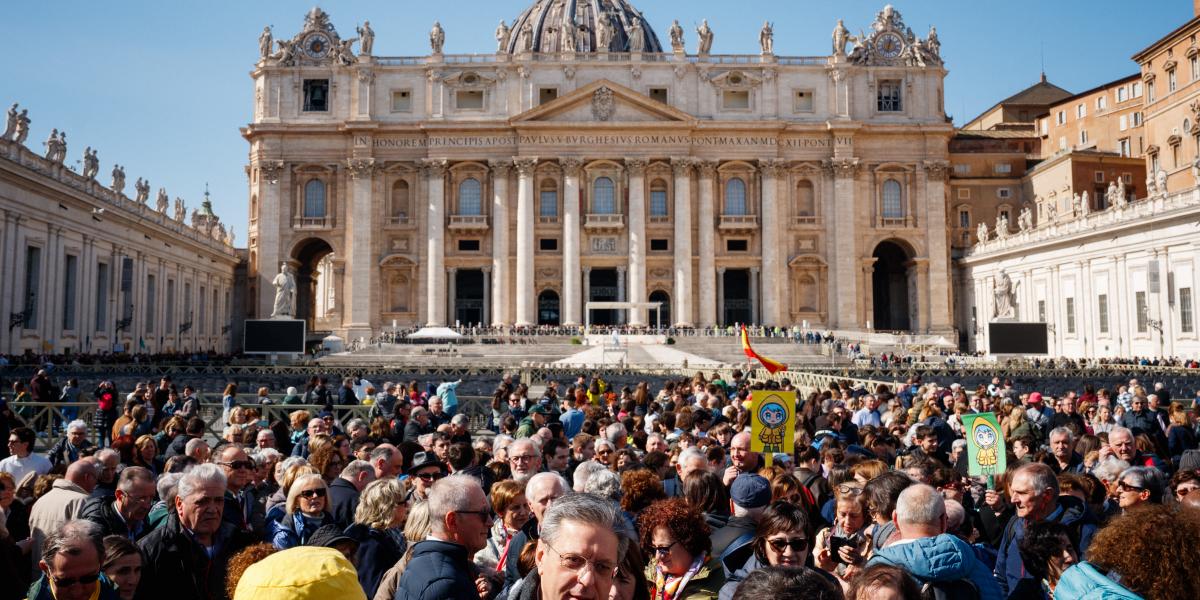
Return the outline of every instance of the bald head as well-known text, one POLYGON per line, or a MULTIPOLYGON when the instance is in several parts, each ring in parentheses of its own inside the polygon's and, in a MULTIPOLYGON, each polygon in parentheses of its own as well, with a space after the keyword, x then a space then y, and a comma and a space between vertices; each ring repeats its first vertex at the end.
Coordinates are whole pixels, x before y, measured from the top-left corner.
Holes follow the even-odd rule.
POLYGON ((69 465, 65 475, 65 479, 78 486, 90 494, 94 489, 98 481, 101 472, 103 468, 102 463, 97 459, 93 457, 86 457, 69 465))
POLYGON ((901 534, 902 539, 915 539, 938 536, 947 530, 947 515, 946 508, 942 495, 934 487, 924 484, 915 484, 903 489, 897 500, 893 518, 901 534))

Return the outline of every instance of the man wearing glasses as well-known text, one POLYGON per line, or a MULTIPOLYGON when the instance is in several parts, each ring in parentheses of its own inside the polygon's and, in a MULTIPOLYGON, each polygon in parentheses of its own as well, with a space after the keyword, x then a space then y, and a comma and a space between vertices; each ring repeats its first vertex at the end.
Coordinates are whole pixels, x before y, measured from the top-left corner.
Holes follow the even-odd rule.
POLYGON ((541 471, 542 463, 542 457, 537 445, 530 438, 519 438, 508 447, 508 458, 513 480, 522 483, 528 482, 533 476, 541 471))
POLYGON ((522 582, 521 597, 542 600, 555 600, 561 598, 609 598, 618 566, 622 559, 629 540, 615 532, 627 527, 616 505, 612 502, 591 494, 576 494, 561 498, 545 513, 535 556, 535 567, 522 582))
POLYGON ((489 597, 490 585, 471 561, 471 557, 486 546, 493 520, 490 504, 478 481, 472 477, 454 476, 439 480, 431 489, 428 499, 432 533, 426 539, 415 544, 408 565, 400 579, 395 597, 410 600, 439 600, 449 598, 489 597))
POLYGON ((434 484, 446 476, 447 470, 446 464, 439 460, 434 452, 419 452, 414 457, 413 463, 408 472, 409 477, 415 484, 409 497, 410 502, 422 501, 427 499, 434 484))
POLYGON ((143 467, 130 466, 121 471, 118 482, 115 496, 101 499, 91 498, 83 505, 78 518, 94 522, 99 526, 102 536, 119 535, 135 542, 150 531, 144 527, 145 519, 154 501, 156 490, 153 474, 147 469, 143 467))
POLYGON ((242 533, 254 535, 261 539, 266 533, 265 508, 258 502, 250 485, 253 479, 255 465, 239 444, 228 444, 217 449, 212 456, 213 462, 221 467, 226 477, 225 507, 223 513, 223 521, 233 525, 242 533))
POLYGON ((38 565, 42 575, 29 590, 28 598, 38 600, 114 600, 119 597, 113 584, 100 573, 104 550, 100 528, 92 521, 74 520, 68 522, 47 538, 38 565))

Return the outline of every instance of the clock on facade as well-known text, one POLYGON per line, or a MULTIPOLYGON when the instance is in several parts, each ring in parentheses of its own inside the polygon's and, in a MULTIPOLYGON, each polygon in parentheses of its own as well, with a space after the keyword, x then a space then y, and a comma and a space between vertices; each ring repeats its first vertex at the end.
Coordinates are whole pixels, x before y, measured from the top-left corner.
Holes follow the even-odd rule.
POLYGON ((302 46, 303 50, 308 57, 315 59, 319 59, 324 57, 329 53, 331 45, 331 39, 326 35, 320 32, 316 32, 310 34, 303 39, 302 46))
POLYGON ((888 31, 879 35, 875 43, 875 48, 879 55, 885 58, 891 59, 899 56, 903 47, 903 40, 897 33, 888 31))

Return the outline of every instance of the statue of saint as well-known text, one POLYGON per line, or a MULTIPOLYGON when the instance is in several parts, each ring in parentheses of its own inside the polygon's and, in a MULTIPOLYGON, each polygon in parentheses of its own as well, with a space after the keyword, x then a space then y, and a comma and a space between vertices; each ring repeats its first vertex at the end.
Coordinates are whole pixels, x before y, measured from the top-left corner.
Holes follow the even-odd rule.
POLYGON ((999 319, 1013 319, 1016 317, 1015 312, 1015 291, 1013 283, 1004 269, 1001 269, 994 284, 993 294, 994 298, 994 318, 999 319))
POLYGON ((673 23, 669 31, 670 43, 674 52, 683 52, 685 44, 684 37, 684 32, 677 18, 673 23))
POLYGON ((368 21, 364 21, 363 25, 355 30, 360 38, 360 55, 367 56, 371 56, 373 51, 373 44, 375 35, 368 21))
POLYGON ((98 151, 91 150, 90 146, 85 148, 83 156, 83 176, 88 179, 92 179, 95 178, 99 170, 98 151))
POLYGON ((770 22, 766 21, 760 31, 759 41, 761 49, 761 53, 764 55, 769 55, 773 54, 773 28, 770 22))
POLYGON ((17 122, 13 141, 19 144, 24 144, 28 137, 29 133, 29 127, 31 120, 27 115, 27 109, 22 109, 17 122))
POLYGON ((183 224, 186 216, 186 206, 181 198, 177 197, 174 202, 174 220, 183 224))
POLYGON ((1160 169, 1156 175, 1156 184, 1157 194, 1164 197, 1168 194, 1167 186, 1167 174, 1165 170, 1160 169))
POLYGON ((273 37, 270 26, 265 26, 259 37, 259 42, 260 58, 265 59, 269 57, 273 43, 273 37))
POLYGON ((925 44, 926 48, 932 56, 940 59, 940 41, 937 35, 936 27, 931 25, 930 30, 926 39, 925 44))
POLYGON ((439 22, 435 21, 435 22, 430 32, 430 42, 433 55, 439 55, 443 53, 443 50, 445 38, 445 32, 439 22))
POLYGON ((295 314, 296 292, 296 283, 289 265, 285 262, 280 265, 280 270, 272 282, 276 290, 272 318, 292 318, 295 314))
POLYGON ((640 19, 635 17, 631 22, 626 31, 626 35, 628 39, 629 49, 630 53, 640 53, 644 51, 645 40, 640 19))
POLYGON ((976 230, 978 242, 983 243, 989 241, 989 231, 986 223, 982 221, 978 225, 976 230))
POLYGON ((607 13, 602 13, 597 20, 597 28, 596 32, 597 42, 597 51, 602 52, 608 52, 614 36, 614 29, 607 13))
POLYGON ((1090 201, 1088 191, 1085 190, 1080 197, 1080 216, 1085 217, 1090 214, 1090 201))
POLYGON ((0 139, 9 140, 14 137, 19 120, 18 103, 14 103, 7 113, 6 127, 4 132, 0 139))
POLYGON ((1009 232, 1009 222, 1007 216, 1002 214, 996 219, 995 232, 997 239, 1002 239, 1007 237, 1009 232))
POLYGON ((277 40, 278 51, 272 57, 276 59, 281 66, 290 66, 295 62, 296 46, 296 42, 285 40, 277 40))
POLYGON ((511 31, 503 19, 501 19, 498 26, 495 31, 495 38, 497 42, 497 52, 506 52, 511 34, 511 31))
POLYGON ((125 186, 125 173, 123 168, 119 165, 114 164, 112 172, 112 190, 118 195, 122 194, 125 186))
MULTIPOLYGON (((156 209, 161 213, 165 214, 169 204, 169 197, 164 188, 160 188, 156 198, 156 209)), ((148 181, 147 183, 147 189, 148 187, 148 181)))
POLYGON ((832 35, 833 39, 833 50, 834 56, 843 57, 846 55, 845 48, 852 38, 842 19, 839 19, 832 35))
POLYGON ((560 49, 564 52, 575 52, 577 49, 576 44, 577 40, 576 33, 576 29, 573 23, 567 21, 561 29, 561 36, 560 49))
POLYGON ((697 29, 697 32, 699 40, 699 54, 705 55, 710 53, 713 42, 714 34, 707 21, 705 18, 697 29))
POLYGON ((1018 229, 1023 232, 1032 229, 1032 210, 1027 206, 1020 211, 1018 218, 1018 229))

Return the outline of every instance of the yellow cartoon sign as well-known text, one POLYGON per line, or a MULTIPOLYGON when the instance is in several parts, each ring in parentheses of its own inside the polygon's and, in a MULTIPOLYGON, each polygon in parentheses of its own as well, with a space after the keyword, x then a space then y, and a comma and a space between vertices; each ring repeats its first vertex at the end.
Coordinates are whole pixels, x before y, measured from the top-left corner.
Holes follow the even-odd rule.
POLYGON ((754 390, 751 396, 752 425, 751 450, 767 454, 778 453, 792 454, 794 450, 794 437, 796 393, 792 391, 768 390, 754 390))

